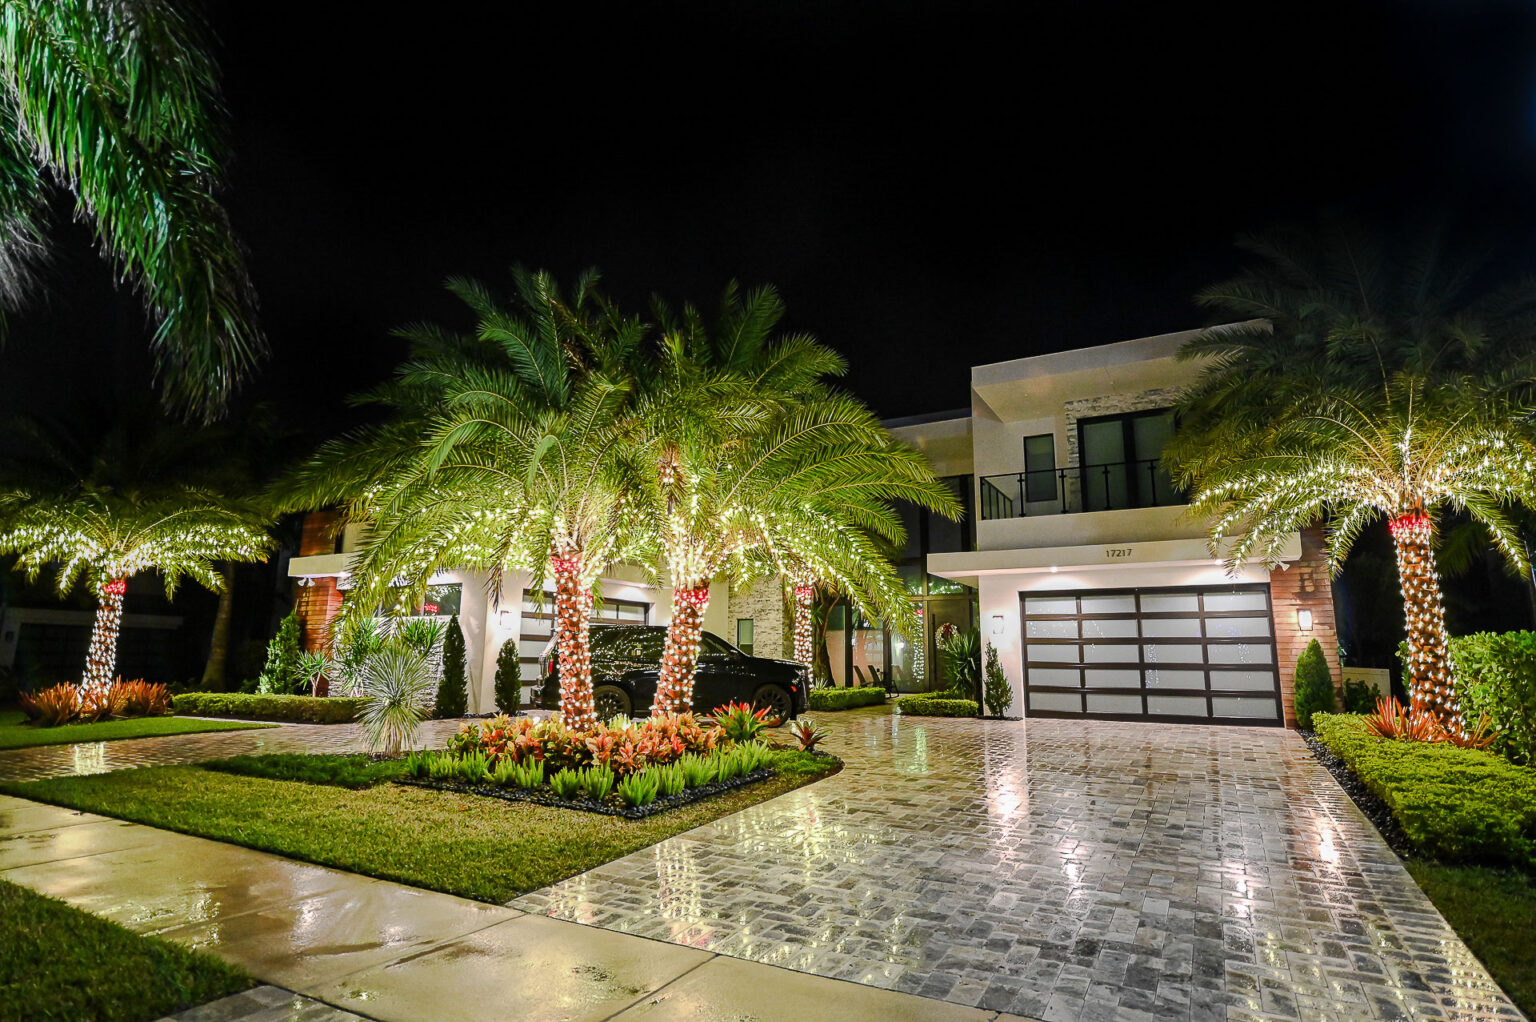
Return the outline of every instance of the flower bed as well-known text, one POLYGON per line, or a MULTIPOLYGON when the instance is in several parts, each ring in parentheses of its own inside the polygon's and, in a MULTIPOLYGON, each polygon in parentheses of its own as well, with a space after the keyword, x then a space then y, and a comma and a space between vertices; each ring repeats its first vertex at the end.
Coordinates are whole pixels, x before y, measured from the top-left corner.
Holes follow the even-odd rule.
POLYGON ((1349 767, 1363 785, 1385 804, 1409 841, 1421 852, 1446 861, 1484 861, 1536 868, 1536 769, 1517 766, 1492 753, 1441 743, 1389 740, 1367 733, 1358 716, 1315 714, 1316 738, 1349 767))
POLYGON ((320 724, 348 723, 357 720, 366 703, 365 699, 285 695, 193 692, 176 695, 172 700, 176 714, 191 716, 224 717, 320 724))
POLYGON ((833 688, 812 689, 808 694, 809 709, 815 711, 836 711, 872 705, 880 705, 886 703, 887 693, 883 688, 872 686, 863 687, 833 688))
POLYGON ((764 767, 726 781, 714 781, 672 796, 660 796, 644 806, 627 806, 614 795, 601 802, 585 798, 562 799, 547 786, 533 790, 482 784, 474 785, 408 777, 397 778, 394 783, 534 804, 557 808, 570 809, 630 819, 642 819, 675 809, 739 788, 764 781, 777 774, 772 768, 764 767))
POLYGON ((945 698, 922 695, 911 695, 898 698, 895 703, 898 712, 904 715, 917 715, 951 717, 975 717, 979 715, 978 703, 974 700, 945 698))

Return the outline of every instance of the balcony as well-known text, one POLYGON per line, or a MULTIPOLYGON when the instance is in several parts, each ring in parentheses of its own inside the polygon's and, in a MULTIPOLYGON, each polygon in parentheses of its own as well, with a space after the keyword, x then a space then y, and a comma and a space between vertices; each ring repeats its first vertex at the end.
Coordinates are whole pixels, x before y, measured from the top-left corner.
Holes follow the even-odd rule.
POLYGON ((1188 494, 1174 486, 1159 458, 1097 464, 985 476, 980 479, 980 517, 983 521, 1090 512, 1185 505, 1188 494))

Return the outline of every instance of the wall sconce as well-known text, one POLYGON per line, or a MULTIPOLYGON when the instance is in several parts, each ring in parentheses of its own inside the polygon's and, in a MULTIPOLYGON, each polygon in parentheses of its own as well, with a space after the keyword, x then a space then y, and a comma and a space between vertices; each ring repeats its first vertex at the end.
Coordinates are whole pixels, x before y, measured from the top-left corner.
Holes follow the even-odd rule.
POLYGON ((512 625, 512 612, 506 608, 499 611, 498 618, 499 626, 502 631, 507 631, 511 629, 512 625))
POLYGON ((1310 632, 1313 627, 1313 614, 1311 610, 1307 609, 1298 609, 1297 614, 1297 621, 1298 629, 1303 632, 1310 632))
POLYGON ((991 620, 991 633, 994 638, 1002 637, 1004 620, 1003 615, 992 615, 991 620))

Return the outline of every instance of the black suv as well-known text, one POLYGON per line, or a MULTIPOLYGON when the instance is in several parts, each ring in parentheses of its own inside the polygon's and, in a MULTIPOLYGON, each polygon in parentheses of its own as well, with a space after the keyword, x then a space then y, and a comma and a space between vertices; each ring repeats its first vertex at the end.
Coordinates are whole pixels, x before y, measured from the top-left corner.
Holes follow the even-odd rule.
MULTIPOLYGON (((729 702, 746 702, 769 709, 774 716, 787 721, 807 709, 808 668, 796 662, 749 656, 710 632, 703 632, 694 686, 694 711, 705 714, 729 702)), ((592 625, 590 639, 594 702, 600 721, 618 714, 634 716, 649 713, 656 692, 667 628, 660 626, 618 625, 592 625)), ((559 709, 558 659, 552 641, 540 659, 544 679, 541 700, 544 709, 559 709)))

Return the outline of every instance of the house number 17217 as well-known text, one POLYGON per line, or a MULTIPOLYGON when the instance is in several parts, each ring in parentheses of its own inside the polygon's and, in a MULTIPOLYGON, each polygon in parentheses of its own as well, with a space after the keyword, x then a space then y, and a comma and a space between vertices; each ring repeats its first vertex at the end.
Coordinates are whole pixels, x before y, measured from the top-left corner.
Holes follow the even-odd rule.
POLYGON ((1130 557, 1134 548, 1128 547, 1117 548, 1111 547, 1105 549, 1106 558, 1111 559, 1121 559, 1130 557))

